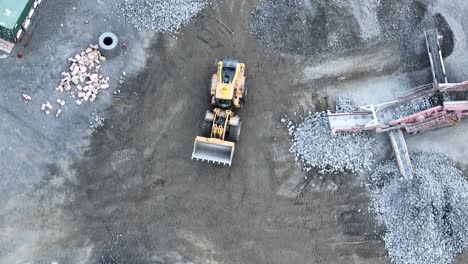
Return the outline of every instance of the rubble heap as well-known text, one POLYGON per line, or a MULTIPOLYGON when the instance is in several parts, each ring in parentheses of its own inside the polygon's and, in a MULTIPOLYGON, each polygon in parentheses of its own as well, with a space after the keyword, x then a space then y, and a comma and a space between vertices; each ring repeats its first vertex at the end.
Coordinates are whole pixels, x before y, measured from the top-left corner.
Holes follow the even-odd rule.
POLYGON ((289 133, 292 137, 293 143, 289 151, 296 156, 296 161, 302 162, 304 169, 308 171, 312 168, 318 168, 320 173, 329 173, 349 171, 352 172, 363 170, 370 170, 374 162, 374 153, 376 145, 375 138, 369 132, 359 133, 340 133, 334 136, 331 133, 331 129, 325 112, 310 114, 301 124, 295 125, 290 121, 288 124, 289 133))
MULTIPOLYGON (((56 91, 69 93, 72 98, 78 98, 74 101, 77 105, 81 105, 83 101, 95 101, 100 91, 109 88, 109 77, 104 78, 100 73, 102 62, 106 61, 106 57, 102 56, 97 45, 90 44, 88 48, 68 60, 71 65, 68 72, 62 72, 61 74, 62 78, 59 85, 55 89, 56 91)), ((53 107, 50 102, 46 102, 41 106, 41 110, 45 112, 48 116, 53 107)), ((65 105, 65 100, 58 98, 57 103, 60 107, 65 105)), ((59 117, 63 110, 58 109, 55 117, 59 117)))
POLYGON ((99 89, 105 89, 109 88, 109 77, 103 78, 101 74, 99 73, 101 69, 101 62, 106 61, 106 57, 102 56, 98 49, 98 45, 90 44, 86 50, 74 56, 74 58, 69 58, 68 60, 71 64, 69 72, 62 72, 63 79, 61 80, 60 85, 56 87, 57 91, 62 92, 66 91, 70 93, 73 98, 78 97, 76 104, 80 105, 83 101, 94 101, 99 93, 99 89), (73 85, 77 90, 71 90, 73 85))
POLYGON ((138 30, 146 30, 148 29, 162 32, 169 31, 173 32, 178 30, 182 26, 186 24, 203 9, 204 9, 208 1, 204 0, 123 0, 120 6, 121 11, 126 20, 138 30))
POLYGON ((463 172, 457 169, 453 161, 443 154, 415 153, 411 154, 415 175, 414 179, 410 182, 402 180, 395 161, 388 161, 378 166, 369 180, 368 186, 371 196, 371 209, 376 213, 378 222, 386 227, 387 232, 384 236, 385 244, 392 262, 399 264, 424 264, 428 263, 439 264, 447 264, 453 262, 455 255, 468 248, 468 192, 468 182, 463 176, 463 172))

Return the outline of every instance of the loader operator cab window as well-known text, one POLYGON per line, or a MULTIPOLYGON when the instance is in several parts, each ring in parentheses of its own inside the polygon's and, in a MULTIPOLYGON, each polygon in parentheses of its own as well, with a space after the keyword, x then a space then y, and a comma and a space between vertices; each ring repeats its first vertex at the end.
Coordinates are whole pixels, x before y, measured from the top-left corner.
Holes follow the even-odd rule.
POLYGON ((223 100, 219 99, 218 98, 217 103, 220 106, 218 107, 225 108, 230 108, 232 103, 232 101, 230 100, 223 100))
POLYGON ((236 68, 234 67, 224 66, 222 69, 222 79, 223 83, 232 83, 236 70, 236 68))

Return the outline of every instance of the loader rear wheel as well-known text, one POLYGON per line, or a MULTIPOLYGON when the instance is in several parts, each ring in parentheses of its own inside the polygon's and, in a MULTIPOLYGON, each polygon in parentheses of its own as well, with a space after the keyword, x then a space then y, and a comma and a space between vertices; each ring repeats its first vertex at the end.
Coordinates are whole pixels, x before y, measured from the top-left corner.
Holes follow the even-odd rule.
POLYGON ((211 122, 203 121, 202 124, 202 136, 205 137, 211 137, 211 127, 212 123, 211 122))
POLYGON ((239 140, 241 128, 241 122, 240 120, 237 126, 230 126, 229 130, 228 141, 234 142, 238 142, 239 140))

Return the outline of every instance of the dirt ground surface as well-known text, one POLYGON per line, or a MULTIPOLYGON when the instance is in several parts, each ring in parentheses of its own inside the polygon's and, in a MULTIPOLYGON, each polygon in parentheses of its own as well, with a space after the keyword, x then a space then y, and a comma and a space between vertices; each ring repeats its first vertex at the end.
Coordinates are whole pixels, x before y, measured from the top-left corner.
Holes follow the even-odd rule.
MULTIPOLYGON (((265 47, 248 33, 248 21, 256 0, 223 1, 207 8, 178 34, 140 34, 109 12, 110 1, 47 0, 36 18, 34 32, 16 48, 26 51, 22 61, 12 56, 0 60, 0 89, 5 93, 0 98, 0 165, 2 169, 0 187, 0 263, 42 264, 47 263, 351 263, 367 264, 389 263, 381 236, 382 231, 368 211, 368 197, 362 182, 366 175, 317 175, 313 172, 303 173, 288 152, 290 142, 284 125, 279 121, 285 114, 298 119, 309 111, 322 111, 333 107, 333 96, 338 93, 352 94, 361 102, 385 99, 417 82, 425 83, 431 80, 428 69, 406 74, 401 63, 398 41, 367 42, 341 52, 339 56, 313 57, 283 54, 265 47), (232 167, 222 167, 190 160, 194 138, 200 131, 201 122, 209 103, 208 94, 211 76, 218 60, 226 57, 237 58, 248 66, 249 95, 244 108, 240 110, 243 126, 232 167), (129 42, 126 52, 110 60, 104 70, 111 77, 113 89, 95 103, 78 107, 71 100, 61 119, 49 118, 39 111, 40 103, 57 97, 54 88, 60 79, 60 72, 67 68, 66 59, 94 40, 103 30, 111 30, 129 42), (105 117, 104 126, 94 129, 88 127, 96 115, 105 117), (28 104, 23 104, 21 92, 31 93, 33 100, 28 104), (125 82, 118 85, 123 70, 127 72, 125 82)), ((468 8, 461 0, 435 6, 443 13, 455 32, 458 43, 452 56, 447 59, 447 69, 453 82, 468 79, 467 60, 461 59, 466 42, 467 19, 461 16, 468 8)), ((421 150, 439 139, 454 145, 467 137, 462 125, 450 139, 443 130, 409 139, 409 147, 421 150)), ((446 144, 434 143, 465 167, 467 145, 450 148, 446 144)), ((388 157, 391 149, 387 146, 382 148, 379 158, 388 157)), ((467 263, 468 255, 459 255, 456 263, 467 263)))

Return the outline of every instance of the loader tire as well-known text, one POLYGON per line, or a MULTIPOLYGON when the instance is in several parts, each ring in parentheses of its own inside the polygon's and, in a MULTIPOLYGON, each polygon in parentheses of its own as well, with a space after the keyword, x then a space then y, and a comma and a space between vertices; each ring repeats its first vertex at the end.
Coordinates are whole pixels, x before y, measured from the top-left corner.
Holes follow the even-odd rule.
POLYGON ((238 142, 240 137, 241 126, 241 122, 240 120, 237 126, 230 126, 229 130, 228 141, 234 142, 238 142))
POLYGON ((211 137, 211 127, 212 123, 211 122, 203 121, 202 124, 202 136, 205 137, 211 137))
POLYGON ((241 92, 243 92, 242 95, 242 100, 245 102, 247 99, 247 94, 248 90, 247 87, 247 78, 245 78, 244 85, 244 90, 241 92))
POLYGON ((244 87, 243 86, 242 97, 242 103, 245 103, 246 101, 247 96, 248 92, 247 78, 245 78, 244 87))
POLYGON ((116 54, 119 48, 118 47, 118 39, 116 35, 114 33, 110 32, 106 32, 102 34, 101 34, 99 38, 98 43, 99 50, 104 57, 110 58, 116 54))

